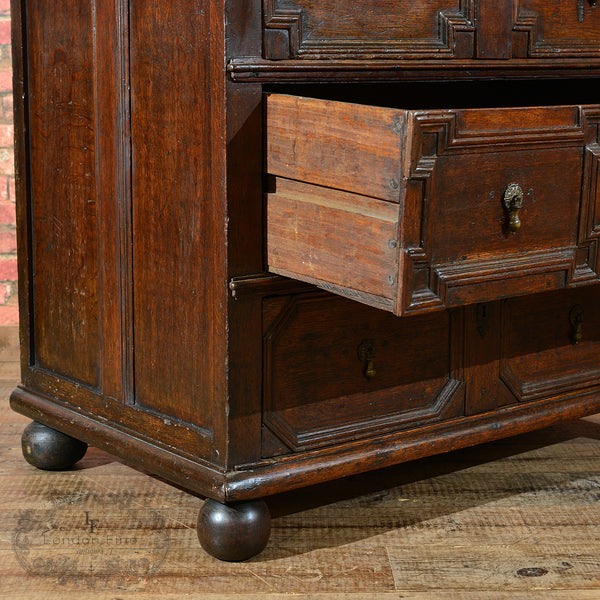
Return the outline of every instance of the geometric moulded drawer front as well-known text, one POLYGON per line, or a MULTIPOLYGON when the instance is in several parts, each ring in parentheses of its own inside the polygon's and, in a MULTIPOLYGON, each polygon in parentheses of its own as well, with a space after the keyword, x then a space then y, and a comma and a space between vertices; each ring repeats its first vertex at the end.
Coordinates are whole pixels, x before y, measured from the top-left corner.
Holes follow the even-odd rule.
POLYGON ((352 3, 324 0, 264 0, 263 58, 278 60, 291 58, 312 59, 366 59, 373 57, 388 59, 409 58, 432 58, 436 60, 473 57, 475 37, 473 1, 467 0, 363 0, 359 11, 352 3))
POLYGON ((343 298, 319 293, 267 298, 263 304, 264 399, 263 412, 264 456, 312 449, 423 426, 448 420, 464 415, 465 392, 462 363, 461 311, 445 311, 399 319, 388 313, 343 298))
POLYGON ((405 110, 273 94, 267 96, 267 172, 269 176, 267 200, 267 261, 270 272, 298 279, 399 315, 504 298, 598 281, 598 237, 600 233, 599 142, 600 105, 586 106, 442 110, 405 110))
POLYGON ((500 367, 500 377, 512 399, 521 402, 535 401, 570 394, 582 394, 599 391, 600 385, 600 312, 598 308, 598 291, 592 286, 566 292, 554 292, 533 297, 525 297, 507 301, 503 309, 502 340, 500 367))
POLYGON ((600 53, 600 9, 595 0, 579 0, 571 2, 558 2, 552 3, 545 0, 519 0, 516 4, 514 13, 515 19, 512 29, 512 55, 516 58, 554 58, 577 57, 597 57, 600 53))

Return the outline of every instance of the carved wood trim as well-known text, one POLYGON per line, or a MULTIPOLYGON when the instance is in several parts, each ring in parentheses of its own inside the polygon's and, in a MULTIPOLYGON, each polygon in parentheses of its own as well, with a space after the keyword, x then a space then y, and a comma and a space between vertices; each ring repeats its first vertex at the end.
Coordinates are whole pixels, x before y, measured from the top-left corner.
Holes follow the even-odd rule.
POLYGON ((121 236, 120 261, 121 287, 121 318, 123 330, 122 341, 123 398, 127 404, 134 404, 135 394, 134 369, 133 269, 133 205, 131 181, 132 162, 131 151, 131 108, 130 43, 129 22, 130 0, 119 0, 118 5, 119 16, 117 29, 119 42, 118 57, 119 107, 119 124, 118 131, 122 132, 119 141, 119 170, 117 177, 119 187, 120 225, 121 236))
MULTIPOLYGON (((511 281, 526 277, 534 281, 536 275, 555 275, 556 282, 565 284, 570 278, 573 268, 574 248, 559 248, 551 251, 531 252, 524 255, 504 256, 501 262, 497 260, 488 261, 484 260, 465 261, 458 264, 443 265, 437 266, 432 270, 431 285, 433 290, 440 298, 444 305, 453 305, 460 301, 462 290, 469 287, 487 284, 496 281, 504 283, 506 295, 516 295, 520 291, 512 289, 511 281)), ((535 288, 535 283, 530 283, 530 288, 535 288)))
POLYGON ((441 309, 444 305, 442 299, 431 287, 431 262, 425 247, 426 242, 424 226, 427 221, 428 201, 431 195, 431 184, 435 169, 437 157, 445 152, 456 132, 456 114, 448 112, 418 114, 414 116, 414 125, 415 131, 410 152, 405 158, 408 180, 406 194, 405 212, 414 216, 407 223, 403 223, 402 244, 407 249, 404 253, 405 287, 398 295, 397 313, 441 309))
POLYGON ((289 3, 283 7, 281 0, 264 0, 263 57, 272 60, 282 60, 294 58, 326 59, 337 58, 371 58, 384 57, 389 60, 408 56, 412 58, 468 58, 474 56, 474 45, 475 33, 473 0, 461 0, 457 11, 441 11, 438 15, 438 38, 429 40, 403 39, 393 39, 370 42, 358 39, 309 39, 304 32, 303 21, 305 17, 303 9, 289 3))
MULTIPOLYGON (((600 387, 600 367, 587 369, 579 368, 576 373, 561 373, 544 377, 538 377, 526 380, 521 377, 511 368, 508 357, 510 353, 506 335, 503 335, 501 343, 500 379, 518 402, 527 402, 584 391, 590 391, 600 387)), ((512 322, 510 302, 504 302, 502 306, 501 318, 502 322, 501 330, 506 333, 516 325, 512 322)))
POLYGON ((273 60, 287 59, 298 55, 302 37, 302 10, 298 8, 284 8, 280 6, 278 0, 264 0, 263 57, 273 60))
POLYGON ((600 275, 600 116, 600 108, 583 108, 581 119, 588 143, 585 148, 584 166, 580 224, 577 253, 571 284, 576 285, 582 283, 598 282, 600 275))
MULTIPOLYGON (((512 31, 519 37, 525 38, 524 45, 514 44, 513 48, 519 48, 516 53, 521 58, 551 58, 555 56, 561 58, 577 56, 581 57, 585 56, 596 57, 600 54, 600 48, 597 40, 590 42, 586 42, 579 39, 552 39, 546 41, 542 39, 542 31, 540 24, 543 18, 537 12, 526 9, 520 9, 512 31)), ((573 11, 577 10, 575 2, 573 2, 573 11)))
MULTIPOLYGON (((455 332, 449 351, 449 366, 447 379, 431 400, 431 404, 413 409, 369 417, 367 411, 362 418, 349 422, 344 422, 334 426, 318 427, 304 431, 299 431, 285 418, 285 410, 278 410, 273 401, 273 382, 275 375, 272 369, 275 345, 280 336, 285 335, 287 325, 295 316, 301 303, 322 300, 327 297, 317 294, 290 297, 264 335, 263 344, 264 365, 263 378, 264 401, 263 406, 263 425, 269 432, 266 438, 273 447, 272 434, 286 447, 296 452, 378 435, 442 420, 447 417, 452 418, 456 415, 457 405, 463 406, 464 400, 463 336, 460 332, 464 329, 462 311, 457 311, 450 316, 449 328, 455 332)), ((368 393, 360 393, 356 396, 368 397, 368 393)))
POLYGON ((591 369, 587 371, 578 371, 576 376, 570 375, 560 375, 543 379, 538 379, 526 381, 519 378, 509 366, 503 360, 500 378, 519 402, 527 402, 577 391, 596 388, 600 387, 600 369, 591 369))
MULTIPOLYGON (((457 115, 452 111, 414 113, 414 134, 406 171, 407 182, 405 211, 415 217, 410 224, 404 224, 403 238, 404 287, 399 293, 397 315, 438 309, 467 301, 468 289, 495 281, 507 281, 506 296, 518 294, 519 278, 527 277, 529 287, 543 291, 551 280, 553 288, 599 281, 598 270, 600 266, 600 193, 598 184, 600 180, 600 110, 596 107, 583 107, 574 123, 528 130, 510 129, 496 132, 468 130, 461 130, 457 115), (501 264, 496 260, 471 260, 458 263, 432 265, 428 252, 427 225, 432 182, 439 156, 477 152, 495 151, 503 147, 511 149, 583 147, 587 139, 591 142, 587 145, 578 247, 558 248, 505 257, 501 264)), ((493 300, 493 296, 480 301, 493 300)))
POLYGON ((226 67, 232 81, 253 83, 280 82, 321 82, 324 78, 331 82, 386 81, 430 81, 434 76, 437 81, 452 81, 468 79, 487 78, 491 76, 509 79, 534 78, 589 78, 598 77, 600 73, 600 60, 575 58, 532 59, 492 60, 467 60, 457 59, 441 64, 439 60, 428 59, 412 60, 404 57, 386 59, 382 57, 371 59, 350 60, 345 57, 334 57, 326 61, 306 58, 287 60, 265 60, 257 57, 232 59, 226 67))
POLYGON ((285 446, 296 452, 375 435, 380 435, 401 429, 405 429, 443 420, 454 406, 454 402, 464 387, 463 382, 449 378, 446 384, 441 388, 430 406, 416 410, 405 411, 370 419, 366 418, 356 422, 346 423, 330 428, 317 428, 306 431, 296 431, 286 419, 282 412, 272 412, 264 415, 264 425, 281 440, 285 446))

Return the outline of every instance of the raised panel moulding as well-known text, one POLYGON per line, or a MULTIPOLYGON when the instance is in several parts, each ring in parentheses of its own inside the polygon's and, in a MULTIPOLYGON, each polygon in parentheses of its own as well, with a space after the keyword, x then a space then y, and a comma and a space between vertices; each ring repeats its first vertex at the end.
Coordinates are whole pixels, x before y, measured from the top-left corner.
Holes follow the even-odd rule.
POLYGON ((473 58, 475 31, 472 0, 459 0, 442 9, 433 5, 426 15, 403 6, 402 2, 386 4, 383 8, 374 3, 372 7, 365 7, 360 25, 356 18, 354 6, 348 4, 346 20, 339 13, 345 9, 338 2, 335 13, 336 25, 331 25, 328 20, 333 18, 326 8, 317 6, 308 0, 291 2, 284 0, 264 0, 263 56, 267 59, 282 60, 293 58, 323 59, 340 58, 384 58, 388 59, 407 58, 473 58), (381 19, 384 15, 388 22, 387 26, 388 32, 382 34, 381 19), (368 29, 373 35, 365 35, 365 23, 373 21, 368 29), (342 22, 347 23, 348 32, 337 26, 342 22), (423 22, 428 25, 430 31, 422 32, 423 22), (316 31, 318 25, 324 32, 316 31), (332 30, 326 33, 328 25, 332 30))

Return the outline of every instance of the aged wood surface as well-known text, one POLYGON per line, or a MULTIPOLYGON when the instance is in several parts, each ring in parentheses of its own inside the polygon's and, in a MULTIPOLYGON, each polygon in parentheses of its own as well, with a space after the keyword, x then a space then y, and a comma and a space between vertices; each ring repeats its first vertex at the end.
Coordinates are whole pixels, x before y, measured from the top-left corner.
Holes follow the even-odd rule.
POLYGON ((399 202, 399 188, 401 147, 400 138, 404 123, 404 112, 381 107, 338 103, 306 98, 273 94, 266 98, 268 128, 266 170, 271 174, 339 189, 394 202, 399 202))
POLYGON ((303 273, 312 278, 333 283, 350 289, 367 292, 381 297, 394 298, 396 289, 396 257, 398 214, 397 206, 391 203, 317 186, 313 186, 277 177, 273 183, 275 192, 267 196, 267 258, 270 269, 275 272, 279 266, 289 271, 303 273))
POLYGON ((271 498, 269 502, 274 518, 272 540, 264 553, 248 562, 230 565, 211 558, 196 545, 195 519, 202 500, 121 464, 109 455, 93 447, 74 470, 61 473, 39 472, 26 463, 20 453, 20 433, 28 420, 8 410, 7 398, 18 377, 15 336, 0 330, 0 395, 0 598, 45 600, 50 597, 83 600, 99 598, 173 598, 275 600, 288 595, 305 600, 380 600, 445 598, 458 600, 525 599, 595 600, 600 594, 598 522, 600 518, 600 416, 591 418, 374 473, 271 498), (148 544, 158 532, 151 528, 162 522, 169 535, 166 554, 153 574, 136 578, 124 562, 114 562, 111 573, 73 573, 33 574, 25 570, 16 556, 15 539, 20 517, 27 510, 32 523, 43 517, 52 522, 53 511, 64 518, 58 520, 67 531, 83 535, 86 519, 98 519, 99 545, 86 555, 76 544, 55 544, 45 548, 45 560, 57 559, 69 552, 87 557, 92 568, 103 554, 125 558, 124 544, 101 537, 103 529, 138 539, 136 551, 140 558, 148 558, 148 544))
POLYGON ((280 297, 265 301, 265 338, 264 423, 291 448, 298 450, 369 437, 374 431, 394 431, 431 423, 462 415, 465 400, 459 374, 462 367, 461 337, 450 340, 450 326, 460 328, 460 313, 450 314, 446 312, 400 320, 385 312, 348 300, 318 294, 304 297, 287 297, 282 306, 280 297), (371 357, 372 376, 367 376, 368 361, 366 354, 371 357), (415 370, 422 374, 418 381, 414 376, 415 370), (407 352, 412 357, 411 361, 403 360, 407 352))
MULTIPOLYGON (((257 499, 587 416, 600 410, 600 381, 595 370, 595 290, 581 300, 585 323, 568 328, 562 315, 576 290, 541 310, 503 299, 600 281, 599 106, 595 93, 600 64, 599 9, 577 2, 446 0, 426 2, 360 0, 356 6, 329 0, 191 0, 131 2, 12 0, 23 382, 11 397, 13 409, 189 490, 222 501, 257 499), (311 253, 313 229, 329 238, 324 251, 346 269, 343 279, 319 282, 319 286, 396 314, 425 313, 402 320, 340 305, 309 312, 307 285, 266 283, 268 220, 278 225, 277 237, 290 249, 294 211, 301 242, 294 263, 311 253), (496 310, 487 340, 478 340, 478 314, 464 305, 500 300, 508 305, 496 310), (523 204, 503 209, 503 193, 520 184, 523 204), (280 213, 267 214, 264 198, 276 176, 280 182, 270 200, 280 213), (285 86, 317 78, 320 86, 285 86), (372 357, 371 342, 389 352, 372 357), (367 86, 369 79, 398 84, 367 86), (340 79, 354 83, 343 88, 331 84, 340 79)), ((20 512, 13 551, 20 565, 65 584, 119 573, 121 588, 142 576, 141 588, 162 593, 160 573, 207 573, 193 592, 281 593, 291 572, 305 585, 291 591, 333 594, 349 586, 357 593, 428 592, 429 564, 455 589, 472 572, 484 588, 489 564, 504 565, 514 591, 531 575, 551 581, 578 564, 571 555, 542 567, 514 559, 534 551, 526 547, 493 562, 486 547, 457 574, 447 566, 454 556, 445 542, 439 553, 414 555, 420 538, 410 536, 413 523, 398 507, 407 489, 386 473, 392 515, 348 525, 349 505, 323 500, 317 513, 292 510, 301 498, 322 497, 324 488, 291 495, 272 510, 279 524, 273 543, 258 560, 228 572, 185 544, 187 560, 168 562, 166 533, 191 520, 166 502, 160 505, 107 490, 114 464, 126 476, 130 471, 97 452, 58 479, 19 480, 16 507, 26 498, 51 512, 20 512), (61 546, 73 536, 45 532, 76 530, 83 513, 90 534, 122 525, 116 552, 35 553, 32 542, 61 546), (101 491, 62 493, 79 472, 101 491), (127 530, 151 535, 145 546, 131 547, 127 530), (382 540, 399 525, 403 536, 388 544, 382 540), (345 551, 329 561, 333 546, 345 551)), ((323 274, 312 269, 299 278, 309 284, 323 274)), ((423 462, 398 469, 412 474, 423 462)), ((293 274, 280 262, 278 275, 293 274)))
POLYGON ((333 292, 370 294, 361 298, 365 303, 380 306, 379 297, 396 298, 393 311, 396 315, 492 300, 564 287, 581 279, 598 280, 595 251, 583 258, 597 226, 588 208, 588 195, 596 196, 598 184, 591 167, 584 171, 585 152, 596 156, 598 105, 437 110, 400 110, 303 97, 272 94, 267 97, 267 127, 266 172, 274 178, 267 208, 267 259, 270 270, 306 281, 319 280, 333 292), (518 190, 519 202, 515 209, 506 196, 511 187, 518 190), (518 215, 520 228, 511 231, 508 225, 518 215))

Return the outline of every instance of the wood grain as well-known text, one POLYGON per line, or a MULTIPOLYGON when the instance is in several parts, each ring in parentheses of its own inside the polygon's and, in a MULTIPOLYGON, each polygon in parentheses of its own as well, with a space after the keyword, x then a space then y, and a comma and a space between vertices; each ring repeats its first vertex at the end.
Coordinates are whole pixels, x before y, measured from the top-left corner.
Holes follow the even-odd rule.
POLYGON ((94 2, 81 2, 77 7, 68 1, 57 2, 51 15, 41 1, 28 1, 27 35, 33 51, 29 53, 29 107, 31 178, 31 212, 33 220, 31 274, 37 288, 45 291, 33 297, 35 361, 40 365, 93 387, 100 385, 97 357, 100 351, 100 334, 99 244, 98 233, 100 199, 97 192, 99 127, 95 105, 98 101, 95 76, 94 2), (77 352, 65 357, 64 346, 78 348, 77 352))
POLYGON ((400 140, 405 112, 385 108, 324 101, 308 98, 272 94, 266 98, 268 130, 266 170, 271 174, 395 202, 399 201, 400 164, 400 140))
POLYGON ((215 90, 210 84, 211 69, 210 22, 207 1, 201 10, 189 8, 188 12, 176 4, 156 10, 156 2, 131 4, 132 187, 134 319, 136 353, 135 370, 136 402, 166 415, 210 429, 214 428, 213 405, 210 400, 216 389, 212 368, 218 368, 213 330, 219 323, 206 321, 202 316, 213 312, 215 297, 216 278, 207 286, 207 275, 221 268, 215 248, 223 244, 217 240, 221 227, 209 225, 219 220, 220 205, 211 201, 218 188, 215 169, 222 155, 212 153, 211 120, 215 90), (180 84, 183 78, 192 78, 199 83, 184 94, 180 84), (192 113, 206 117, 189 120, 192 113), (178 331, 176 343, 172 331, 178 331), (207 243, 213 235, 215 243, 207 243))
POLYGON ((594 128, 587 129, 585 121, 597 122, 597 106, 397 111, 333 101, 273 94, 267 96, 267 173, 274 177, 267 204, 267 261, 273 272, 311 282, 320 281, 326 289, 346 295, 357 292, 356 299, 381 308, 380 297, 394 299, 393 312, 397 315, 505 298, 510 296, 565 287, 586 274, 586 280, 597 282, 595 250, 585 251, 595 233, 586 198, 594 197, 596 182, 593 177, 582 186, 585 148, 596 147, 594 128), (509 213, 503 198, 511 184, 518 185, 522 198, 519 214, 521 226, 516 234, 508 230, 509 213), (364 196, 399 202, 397 218, 389 206, 387 220, 397 219, 398 232, 380 226, 383 209, 375 211, 376 204, 364 196), (395 120, 399 143, 391 138, 390 119, 395 120), (386 193, 395 186, 397 194, 386 193))
MULTIPOLYGON (((29 467, 20 454, 19 437, 28 420, 8 410, 6 399, 16 379, 0 381, 0 462, 0 595, 13 599, 60 597, 69 600, 128 595, 153 600, 164 598, 275 600, 288 593, 304 600, 425 600, 433 597, 451 600, 536 600, 541 593, 550 600, 595 599, 600 592, 597 557, 600 548, 596 532, 599 515, 596 498, 600 480, 600 417, 595 417, 485 445, 476 452, 464 450, 270 499, 274 532, 266 553, 244 564, 225 564, 208 557, 197 546, 194 529, 196 512, 202 500, 125 466, 103 452, 92 448, 77 469, 63 473, 44 473, 29 467), (59 510, 71 516, 71 525, 85 521, 85 511, 104 519, 103 525, 148 540, 154 532, 142 527, 149 514, 162 514, 169 532, 169 551, 157 571, 147 578, 129 578, 117 567, 109 578, 88 574, 77 579, 58 576, 34 576, 23 570, 10 543, 18 524, 18 515, 25 510, 40 516, 59 510), (526 577, 527 569, 540 576, 526 577)), ((18 364, 14 344, 11 356, 0 356, 6 372, 18 364)), ((118 557, 120 549, 108 543, 105 550, 118 557)), ((58 558, 61 552, 49 547, 47 558, 58 558)))
POLYGON ((473 56, 473 19, 471 2, 440 0, 433 2, 420 3, 366 0, 361 7, 359 18, 350 6, 344 6, 332 1, 298 0, 291 2, 284 0, 265 0, 264 57, 278 60, 297 56, 320 58, 342 57, 347 59, 368 58, 374 56, 421 58, 431 56, 447 58, 473 56))
POLYGON ((304 184, 277 177, 274 183, 276 191, 267 196, 267 258, 269 267, 297 273, 308 278, 321 280, 353 290, 368 292, 376 296, 395 298, 397 283, 397 242, 398 208, 395 204, 346 193, 328 188, 304 184))
MULTIPOLYGON (((510 313, 525 332, 536 311, 503 298, 599 282, 598 173, 600 106, 593 92, 600 70, 597 9, 535 0, 525 3, 361 1, 355 6, 329 0, 274 0, 74 1, 13 0, 20 291, 22 322, 22 384, 11 395, 13 409, 99 447, 188 490, 222 502, 257 499, 579 418, 600 409, 593 339, 584 339, 576 349, 561 345, 554 320, 570 291, 540 310, 535 345, 511 330, 510 313), (508 234, 501 202, 503 190, 517 178, 524 187, 521 238, 508 234), (287 283, 265 274, 272 249, 266 221, 305 283, 287 283), (477 322, 463 305, 495 300, 494 332, 489 345, 475 342, 477 322), (388 353, 373 365, 358 356, 356 345, 375 338, 388 353), (306 284, 315 284, 373 308, 317 293, 306 284), (367 86, 366 81, 421 81, 422 85, 367 86), (329 263, 319 272, 315 240, 320 240, 329 263), (489 79, 486 85, 456 85, 454 80, 489 79), (304 255, 312 253, 308 270, 300 272, 304 255), (319 86, 280 86, 310 80, 319 86), (484 400, 489 385, 499 390, 484 400)), ((290 572, 301 582, 292 592, 333 594, 353 584, 357 593, 398 593, 405 564, 413 592, 428 592, 423 561, 404 561, 405 546, 379 543, 389 532, 389 516, 374 524, 375 547, 341 518, 342 536, 330 537, 326 511, 294 537, 285 529, 261 560, 235 567, 234 591, 282 594, 290 572), (343 544, 345 553, 327 564, 328 548, 343 544), (314 543, 316 530, 330 541, 314 543)), ((223 573, 190 543, 169 572, 204 594, 224 590, 223 573), (198 583, 190 571, 211 575, 198 583)), ((554 577, 569 558, 545 568, 503 560, 504 575, 554 577)), ((38 475, 18 487, 40 507, 57 499, 38 475)), ((484 590, 492 556, 484 549, 471 572, 484 590)), ((390 517, 407 528, 422 521, 398 512, 399 496, 390 517)), ((166 528, 143 521, 137 529, 162 535, 166 528)), ((446 576, 447 585, 466 587, 462 572, 446 576)), ((57 486, 74 483, 76 470, 59 475, 57 486)), ((436 568, 445 574, 450 555, 441 550, 436 568)), ((292 276, 281 254, 274 272, 292 276)), ((123 512, 112 519, 103 508, 101 516, 124 527, 123 512)), ((144 589, 163 591, 158 574, 144 589)), ((591 286, 586 311, 593 310, 597 291, 591 286)), ((109 464, 95 454, 90 470, 109 464)), ((39 556, 38 567, 58 564, 39 556)), ((459 481, 459 497, 471 497, 459 481)), ((16 523, 32 523, 26 513, 16 523)))
POLYGON ((263 423, 294 451, 303 450, 367 437, 375 432, 394 431, 439 421, 464 414, 464 391, 461 379, 461 336, 450 339, 450 327, 458 329, 459 314, 440 313, 399 320, 385 312, 332 296, 310 295, 304 297, 266 300, 264 304, 266 328, 264 334, 264 409, 263 423), (367 362, 357 354, 362 343, 372 347, 374 375, 370 380, 366 375, 367 362), (423 374, 418 381, 413 377, 416 370, 423 374), (402 359, 408 351, 412 358, 410 362, 402 359))

